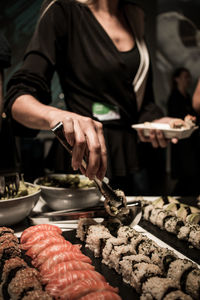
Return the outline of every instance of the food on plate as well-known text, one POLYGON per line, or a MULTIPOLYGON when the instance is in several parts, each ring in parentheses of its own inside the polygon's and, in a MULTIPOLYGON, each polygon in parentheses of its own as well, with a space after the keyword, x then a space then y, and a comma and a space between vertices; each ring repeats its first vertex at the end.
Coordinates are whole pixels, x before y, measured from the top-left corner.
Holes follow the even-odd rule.
MULTIPOLYGON (((35 259, 39 253, 47 247, 53 244, 61 243, 65 244, 67 242, 64 238, 63 236, 56 234, 54 235, 50 235, 46 236, 42 242, 40 241, 42 240, 35 242, 30 248, 29 246, 27 252, 26 250, 26 255, 32 257, 30 258, 35 259)), ((27 243, 21 245, 22 250, 23 249, 27 249, 26 244, 27 243)))
POLYGON ((46 291, 40 290, 35 290, 31 291, 28 291, 24 297, 20 299, 23 300, 53 300, 53 299, 46 291))
POLYGON ((30 267, 24 259, 17 236, 15 236, 14 232, 11 228, 5 227, 0 227, 0 240, 1 238, 0 247, 0 299, 4 300, 11 299, 15 300, 19 299, 30 300, 54 300, 47 292, 43 291, 40 273, 34 268, 30 267))
POLYGON ((98 224, 94 219, 90 218, 82 218, 80 219, 79 220, 78 227, 76 232, 76 236, 82 241, 84 241, 87 235, 87 232, 91 224, 92 225, 96 225, 98 224))
POLYGON ((142 294, 140 298, 142 300, 151 300, 155 299, 158 300, 162 300, 167 294, 169 292, 173 291, 178 290, 178 287, 176 283, 172 279, 168 278, 161 278, 157 276, 150 278, 142 285, 142 294))
POLYGON ((51 237, 53 240, 53 238, 58 239, 56 238, 60 239, 64 240, 64 239, 57 231, 53 230, 47 230, 43 231, 37 231, 33 233, 35 234, 31 236, 22 244, 21 245, 21 249, 26 250, 30 249, 31 247, 36 245, 38 244, 43 245, 39 242, 41 241, 51 237))
POLYGON ((57 278, 51 281, 46 285, 45 290, 51 294, 51 295, 56 297, 59 296, 61 290, 62 290, 67 286, 68 286, 77 281, 79 281, 85 279, 89 279, 91 278, 97 281, 102 281, 106 282, 104 276, 99 273, 93 270, 86 269, 88 270, 73 270, 69 272, 68 272, 63 276, 57 278))
POLYGON ((3 242, 0 246, 0 261, 3 261, 9 258, 15 257, 17 256, 21 256, 21 250, 19 244, 16 243, 12 241, 7 241, 7 240, 3 242))
POLYGON ((177 291, 172 291, 167 294, 163 299, 164 300, 192 300, 192 298, 187 294, 186 294, 183 292, 179 290, 175 290, 177 291))
POLYGON ((161 229, 164 229, 169 232, 176 235, 179 239, 186 240, 192 244, 195 248, 200 249, 200 210, 196 207, 190 206, 181 203, 177 201, 179 200, 173 201, 171 196, 171 203, 165 204, 166 202, 162 200, 162 197, 161 197, 151 202, 144 200, 142 200, 142 206, 143 218, 148 221, 157 226, 161 229))
POLYGON ((1 236, 0 234, 0 245, 5 241, 10 241, 18 244, 19 242, 18 238, 12 233, 6 233, 1 236))
POLYGON ((92 251, 93 251, 95 257, 99 257, 99 256, 101 252, 102 245, 105 244, 106 239, 110 238, 111 236, 110 232, 109 231, 104 225, 98 224, 96 225, 91 225, 87 231, 86 242, 87 247, 92 251))
MULTIPOLYGON (((82 297, 83 297, 88 294, 90 294, 97 291, 98 290, 105 291, 109 291, 113 293, 117 293, 118 292, 118 288, 115 288, 110 285, 106 282, 101 280, 95 280, 91 278, 90 278, 82 280, 78 281, 77 281, 68 286, 65 287, 61 292, 59 296, 59 299, 68 299, 72 300, 79 299, 82 297)), ((92 299, 96 299, 95 297, 92 299)))
MULTIPOLYGON (((79 299, 87 294, 92 294, 93 292, 104 291, 109 291, 113 293, 117 293, 118 289, 111 286, 107 283, 103 275, 97 272, 91 264, 92 260, 81 252, 79 244, 73 244, 66 240, 64 244, 59 234, 51 236, 45 235, 43 239, 39 239, 39 241, 28 249, 27 253, 31 250, 31 258, 34 257, 31 262, 34 265, 38 267, 39 271, 40 280, 45 286, 46 292, 57 299, 79 299), (54 243, 47 246, 49 243, 49 239, 54 239, 54 243), (46 245, 44 247, 38 247, 38 243, 46 245), (48 243, 45 243, 47 239, 48 243)), ((29 243, 32 238, 27 236, 31 231, 34 235, 41 231, 42 232, 48 231, 48 228, 43 223, 42 226, 33 226, 22 233, 22 241, 24 241, 22 246, 29 243)), ((57 232, 55 226, 52 231, 57 232)), ((28 278, 27 280, 27 286, 29 283, 28 278)), ((49 228, 50 232, 52 229, 50 226, 49 228)), ((120 295, 117 299, 121 299, 120 295)), ((35 291, 38 288, 34 287, 35 291)), ((45 297, 44 294, 42 300, 45 297)))
POLYGON ((81 253, 72 251, 69 251, 65 252, 58 252, 58 253, 53 255, 53 256, 48 257, 48 259, 44 262, 40 268, 41 274, 44 274, 52 268, 52 267, 61 262, 67 261, 76 260, 88 263, 92 263, 91 259, 85 255, 81 253))
POLYGON ((54 266, 48 271, 43 275, 42 280, 43 283, 46 284, 50 281, 55 279, 61 276, 61 274, 64 275, 68 272, 74 270, 85 270, 87 269, 94 270, 94 266, 88 263, 76 260, 72 260, 70 261, 62 262, 57 264, 54 266))
POLYGON ((41 265, 50 257, 52 257, 57 254, 64 252, 73 252, 78 254, 82 254, 80 250, 80 246, 78 245, 74 245, 68 241, 67 241, 64 243, 59 243, 59 240, 58 243, 50 245, 46 248, 42 250, 32 262, 33 266, 40 268, 41 265))
POLYGON ((55 231, 59 234, 62 234, 62 231, 58 226, 50 224, 38 224, 40 225, 31 226, 24 230, 22 234, 20 239, 20 243, 23 244, 31 237, 34 236, 32 235, 38 231, 55 231))
MULTIPOLYGON (((196 264, 188 260, 181 259, 171 250, 160 246, 146 236, 127 226, 122 226, 118 229, 117 236, 113 236, 104 240, 104 241, 99 248, 99 244, 102 239, 102 229, 99 231, 101 223, 94 225, 93 223, 89 226, 86 219, 84 223, 88 225, 87 232, 84 242, 86 243, 86 247, 88 247, 87 242, 92 234, 96 231, 96 237, 95 244, 98 249, 99 257, 102 258, 102 262, 112 268, 121 275, 124 282, 132 286, 137 292, 141 294, 140 299, 146 300, 155 299, 170 299, 168 295, 177 300, 176 296, 182 299, 199 299, 200 270, 196 264), (99 243, 96 241, 99 237, 99 243)), ((80 221, 81 227, 77 229, 80 236, 83 237, 80 232, 83 227, 83 222, 80 221)), ((93 254, 96 250, 93 246, 93 254)), ((170 218, 174 216, 167 216, 170 218)))
POLYGON ((84 188, 95 187, 95 185, 94 181, 90 180, 86 177, 81 177, 78 175, 69 174, 63 175, 63 174, 59 176, 59 174, 55 175, 45 176, 38 179, 37 184, 40 185, 51 187, 66 188, 84 188))
MULTIPOLYGON (((32 290, 42 290, 42 286, 39 280, 39 274, 37 270, 33 268, 27 267, 28 268, 18 270, 16 273, 16 274, 13 279, 9 282, 6 295, 7 296, 14 300, 22 299, 21 298, 21 297, 25 291, 32 290)), ((5 299, 8 299, 5 297, 4 295, 5 299)))

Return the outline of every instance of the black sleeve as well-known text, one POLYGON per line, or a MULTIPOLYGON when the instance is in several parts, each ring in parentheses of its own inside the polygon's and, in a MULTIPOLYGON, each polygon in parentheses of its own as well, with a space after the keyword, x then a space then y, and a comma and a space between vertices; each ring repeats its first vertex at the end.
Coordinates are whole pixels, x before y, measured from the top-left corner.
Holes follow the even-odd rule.
POLYGON ((159 106, 155 103, 154 96, 152 81, 152 71, 150 67, 149 75, 148 75, 146 87, 144 95, 143 103, 140 111, 139 116, 138 122, 141 123, 146 122, 146 121, 150 122, 156 119, 158 119, 164 116, 163 112, 159 106))
MULTIPOLYGON (((21 68, 12 76, 7 85, 7 91, 5 99, 5 111, 11 118, 11 108, 13 103, 19 96, 27 94, 31 95, 44 104, 51 104, 51 82, 56 66, 56 62, 59 49, 59 43, 61 38, 66 32, 65 21, 66 17, 61 6, 56 2, 51 6, 38 22, 33 36, 27 48, 21 68)), ((16 121, 13 121, 16 135, 34 136, 39 131, 27 129, 16 121)))
POLYGON ((12 105, 16 98, 22 95, 27 94, 31 95, 44 104, 49 104, 51 101, 51 81, 55 70, 58 53, 60 48, 59 45, 61 37, 65 34, 66 30, 65 21, 66 17, 61 6, 56 2, 51 6, 38 22, 33 36, 26 51, 23 63, 21 67, 12 77, 9 81, 7 87, 6 101, 5 106, 9 114, 12 105))
POLYGON ((0 33, 0 69, 2 69, 10 67, 11 63, 11 49, 9 44, 7 40, 4 36, 4 35, 0 33))

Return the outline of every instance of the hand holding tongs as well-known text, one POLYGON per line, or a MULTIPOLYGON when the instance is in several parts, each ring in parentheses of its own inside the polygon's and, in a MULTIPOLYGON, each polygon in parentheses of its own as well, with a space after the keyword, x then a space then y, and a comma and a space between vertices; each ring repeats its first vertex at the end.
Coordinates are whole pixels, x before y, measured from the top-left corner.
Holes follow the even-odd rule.
MULTIPOLYGON (((122 191, 114 191, 104 180, 100 181, 95 175, 94 181, 102 194, 105 198, 104 205, 106 210, 108 214, 112 216, 116 216, 119 214, 128 212, 127 205, 126 197, 122 191)), ((55 127, 51 129, 61 143, 70 154, 72 154, 72 148, 67 141, 64 135, 63 130, 63 123, 59 122, 55 127)), ((82 166, 85 170, 86 169, 87 165, 84 159, 82 161, 82 166)))

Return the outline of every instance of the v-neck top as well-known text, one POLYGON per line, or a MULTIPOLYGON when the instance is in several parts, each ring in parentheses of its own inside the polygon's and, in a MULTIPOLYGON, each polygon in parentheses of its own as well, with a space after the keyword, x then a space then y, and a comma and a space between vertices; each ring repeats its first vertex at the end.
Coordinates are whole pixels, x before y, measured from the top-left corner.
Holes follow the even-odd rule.
POLYGON ((147 81, 146 92, 144 97, 143 106, 138 114, 136 98, 132 85, 130 85, 130 76, 127 64, 108 35, 87 6, 74 0, 56 0, 49 8, 41 18, 37 25, 33 36, 26 51, 22 67, 13 76, 8 84, 8 90, 6 98, 7 107, 10 109, 12 104, 19 95, 29 94, 45 104, 51 104, 51 82, 54 72, 57 72, 64 95, 64 99, 68 110, 98 120, 98 115, 94 113, 94 108, 98 106, 109 108, 112 112, 107 119, 101 120, 104 125, 105 136, 107 128, 119 128, 122 134, 120 139, 113 141, 109 133, 108 140, 112 141, 110 157, 116 158, 116 162, 111 162, 110 169, 114 170, 115 174, 122 174, 129 173, 138 168, 137 139, 136 131, 131 128, 131 124, 137 123, 144 114, 147 121, 150 121, 156 117, 160 117, 160 111, 154 103, 150 76, 147 81), (123 139, 129 140, 129 145, 126 149, 122 150, 125 147, 123 139), (121 155, 124 150, 126 155, 121 155), (116 151, 117 147, 122 149, 116 151), (126 138, 126 131, 128 134, 126 138))
POLYGON ((129 75, 129 79, 130 83, 132 83, 137 72, 139 67, 140 61, 140 57, 137 45, 136 43, 135 45, 131 50, 127 51, 120 51, 120 55, 126 66, 128 77, 129 75))

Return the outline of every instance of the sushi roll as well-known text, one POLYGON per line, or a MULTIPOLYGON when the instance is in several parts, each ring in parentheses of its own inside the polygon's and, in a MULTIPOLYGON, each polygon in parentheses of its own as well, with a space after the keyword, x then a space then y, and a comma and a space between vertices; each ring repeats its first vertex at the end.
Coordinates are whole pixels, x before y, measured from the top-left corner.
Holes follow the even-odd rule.
POLYGON ((39 280, 38 281, 39 275, 39 274, 36 269, 30 268, 29 267, 24 269, 20 269, 16 274, 14 278, 12 279, 8 285, 7 293, 3 295, 6 300, 9 296, 12 300, 17 300, 22 298, 28 290, 42 290, 42 286, 39 280))
POLYGON ((177 290, 175 291, 170 292, 162 299, 165 300, 191 300, 194 299, 190 296, 186 294, 179 290, 177 290))
POLYGON ((7 291, 7 287, 10 280, 14 277, 18 270, 23 269, 27 267, 27 263, 22 259, 20 257, 16 257, 14 258, 13 258, 6 260, 2 269, 2 273, 0 287, 0 296, 3 297, 3 292, 7 291))
POLYGON ((32 290, 34 291, 29 291, 25 293, 27 294, 20 299, 22 300, 53 300, 53 297, 49 295, 46 291, 40 290, 32 290))
POLYGON ((142 241, 138 243, 135 249, 138 254, 142 254, 146 255, 151 258, 151 257, 157 250, 158 246, 155 242, 150 239, 146 238, 148 239, 142 240, 140 240, 142 241))
POLYGON ((151 212, 150 217, 149 215, 149 220, 152 224, 156 225, 157 221, 157 218, 159 214, 162 210, 161 208, 154 208, 151 212))
POLYGON ((161 197, 153 201, 152 204, 155 206, 153 207, 162 208, 167 205, 171 203, 175 203, 179 204, 179 202, 176 198, 169 196, 165 196, 161 197))
POLYGON ((81 241, 85 241, 86 240, 87 232, 90 226, 92 225, 96 225, 98 224, 94 219, 90 218, 80 218, 78 222, 77 230, 76 233, 76 237, 78 237, 81 241))
POLYGON ((138 264, 139 263, 146 262, 144 263, 149 263, 151 262, 149 257, 146 256, 141 254, 137 254, 139 255, 134 255, 124 256, 122 260, 119 263, 120 272, 122 275, 123 280, 124 282, 129 284, 131 280, 131 276, 133 269, 134 265, 138 264))
POLYGON ((4 227, 0 227, 0 237, 1 237, 7 233, 9 233, 14 234, 14 230, 10 229, 12 228, 4 227))
POLYGON ((164 226, 166 230, 167 231, 176 235, 177 235, 181 227, 184 226, 184 222, 179 218, 175 216, 171 216, 173 217, 168 218, 165 222, 164 226))
POLYGON ((161 278, 157 276, 150 278, 142 285, 142 294, 140 298, 140 300, 163 300, 166 295, 171 292, 174 291, 178 290, 177 284, 172 279, 168 278, 161 278))
POLYGON ((18 244, 12 241, 7 241, 6 239, 0 246, 0 262, 2 263, 3 261, 13 257, 19 256, 20 258, 21 254, 21 250, 18 244))
POLYGON ((93 252, 95 257, 100 257, 101 255, 107 239, 111 237, 113 237, 112 236, 109 231, 106 227, 100 224, 96 225, 91 225, 88 230, 87 232, 86 243, 86 247, 87 247, 93 252))
POLYGON ((135 252, 132 248, 132 245, 130 244, 126 244, 128 245, 115 246, 113 250, 111 252, 107 260, 104 260, 109 267, 115 269, 115 271, 119 273, 121 272, 120 267, 120 262, 123 258, 124 257, 131 255, 135 252))
POLYGON ((192 226, 190 231, 188 240, 195 248, 200 249, 200 226, 198 225, 194 226, 192 226))
POLYGON ((148 279, 149 278, 157 276, 161 277, 162 276, 162 272, 160 268, 159 267, 155 265, 150 263, 142 262, 143 263, 138 263, 133 266, 132 268, 132 272, 130 278, 130 282, 129 284, 136 289, 137 292, 140 293, 142 288, 142 286, 148 279))
POLYGON ((178 284, 179 289, 182 289, 180 290, 185 291, 186 282, 187 276, 191 271, 197 269, 197 265, 190 261, 186 259, 178 259, 174 261, 170 264, 167 274, 167 277, 172 279, 172 280, 178 284))
POLYGON ((0 245, 4 243, 6 241, 11 241, 17 244, 19 244, 19 241, 17 237, 12 233, 5 233, 4 235, 0 236, 0 245))
POLYGON ((165 223, 170 217, 174 216, 174 213, 172 211, 168 210, 161 210, 158 214, 156 220, 156 224, 160 229, 164 229, 165 227, 165 223))
POLYGON ((106 219, 104 219, 104 220, 101 224, 105 226, 114 237, 117 237, 117 233, 119 229, 123 224, 122 225, 122 220, 117 218, 110 217, 106 217, 106 219))
POLYGON ((185 289, 186 291, 192 298, 197 300, 200 299, 200 269, 194 269, 188 274, 186 279, 185 282, 185 289))
POLYGON ((186 222, 193 224, 199 224, 200 226, 200 213, 191 213, 193 214, 189 214, 186 218, 186 222))
POLYGON ((188 224, 190 223, 185 223, 184 226, 182 226, 179 230, 178 234, 177 235, 178 239, 184 240, 188 240, 191 229, 194 225, 188 224))
POLYGON ((118 246, 123 245, 127 242, 127 238, 123 237, 117 237, 119 238, 113 237, 108 238, 105 242, 105 245, 102 252, 102 259, 103 257, 102 262, 107 265, 108 265, 109 261, 109 258, 111 253, 115 246, 118 246))
POLYGON ((170 250, 166 248, 158 247, 157 248, 153 253, 152 251, 151 259, 151 263, 153 263, 156 265, 158 265, 165 275, 166 274, 167 274, 168 269, 172 261, 173 261, 179 258, 177 256, 172 250, 170 250))
POLYGON ((128 226, 123 226, 119 228, 118 232, 118 236, 119 238, 123 237, 121 238, 126 238, 128 243, 129 242, 130 242, 132 237, 135 237, 139 235, 139 233, 134 229, 128 226))
POLYGON ((131 244, 133 248, 134 252, 134 253, 131 254, 139 254, 139 248, 141 248, 143 243, 145 243, 145 244, 151 241, 150 240, 150 239, 144 235, 140 234, 137 236, 136 236, 131 239, 131 244))
POLYGON ((143 218, 148 221, 150 217, 151 213, 154 208, 155 207, 151 204, 148 205, 143 208, 143 218))

